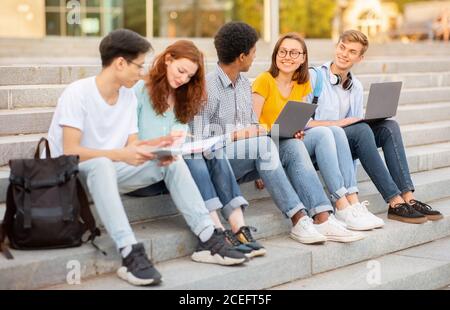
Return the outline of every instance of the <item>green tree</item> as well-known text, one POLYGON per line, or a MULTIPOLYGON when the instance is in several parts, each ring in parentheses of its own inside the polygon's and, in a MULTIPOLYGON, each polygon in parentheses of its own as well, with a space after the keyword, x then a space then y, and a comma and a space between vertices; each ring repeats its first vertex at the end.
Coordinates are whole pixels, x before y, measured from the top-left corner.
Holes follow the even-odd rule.
POLYGON ((260 35, 262 34, 263 24, 264 0, 233 0, 233 7, 231 16, 232 20, 237 20, 242 21, 247 23, 256 29, 260 35))
POLYGON ((306 37, 313 38, 328 38, 331 36, 332 26, 332 22, 335 12, 336 2, 333 0, 316 0, 312 1, 306 0, 280 0, 280 32, 284 33, 294 31, 301 33, 306 37))
POLYGON ((308 8, 307 1, 303 0, 280 0, 280 10, 279 14, 280 18, 280 33, 285 33, 294 31, 301 33, 305 35, 305 31, 308 27, 308 8))
POLYGON ((144 1, 138 0, 128 0, 124 2, 123 6, 124 10, 124 27, 134 31, 144 36, 146 35, 146 8, 145 10, 146 5, 144 1))

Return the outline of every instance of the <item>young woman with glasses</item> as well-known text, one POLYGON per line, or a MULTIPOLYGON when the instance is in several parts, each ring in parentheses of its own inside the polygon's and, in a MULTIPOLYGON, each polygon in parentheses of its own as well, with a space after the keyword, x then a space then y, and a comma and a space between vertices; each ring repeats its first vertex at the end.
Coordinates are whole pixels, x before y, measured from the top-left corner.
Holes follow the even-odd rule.
MULTIPOLYGON (((294 145, 303 151, 305 147, 312 160, 319 168, 327 188, 331 196, 331 200, 335 203, 337 219, 346 224, 347 228, 355 230, 368 230, 383 226, 384 222, 366 210, 367 202, 360 203, 358 196, 358 191, 355 171, 353 161, 346 136, 343 129, 339 127, 315 127, 304 131, 301 127, 293 138, 286 141, 280 141, 280 148, 285 147, 284 144, 294 145)), ((309 76, 307 47, 303 39, 297 33, 289 33, 279 39, 272 54, 271 68, 257 77, 252 86, 254 110, 261 124, 270 129, 288 101, 304 101, 307 95, 312 92, 309 76)), ((318 224, 317 230, 324 235, 328 232, 322 231, 318 224)), ((317 188, 316 191, 322 191, 322 188, 317 188)))

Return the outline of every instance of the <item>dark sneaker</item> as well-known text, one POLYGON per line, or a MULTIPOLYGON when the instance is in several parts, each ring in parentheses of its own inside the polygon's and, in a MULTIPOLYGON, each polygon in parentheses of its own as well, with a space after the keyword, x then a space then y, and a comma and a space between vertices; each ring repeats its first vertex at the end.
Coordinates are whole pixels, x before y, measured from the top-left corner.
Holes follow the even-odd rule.
POLYGON ((128 256, 122 259, 122 266, 118 269, 117 273, 120 278, 134 285, 139 286, 155 285, 161 283, 161 275, 154 267, 152 263, 148 258, 145 251, 144 247, 142 243, 132 245, 132 251, 128 255, 128 256))
POLYGON ((253 249, 245 245, 238 240, 234 233, 230 230, 225 230, 224 233, 225 236, 227 241, 232 245, 232 248, 242 253, 247 257, 252 257, 252 255, 253 249))
POLYGON ((256 228, 247 226, 242 226, 236 234, 237 239, 242 243, 248 247, 252 248, 252 256, 250 257, 262 256, 266 254, 266 249, 259 243, 254 239, 251 233, 251 230, 255 232, 257 231, 256 228))
POLYGON ((443 219, 443 215, 438 211, 437 210, 433 210, 429 205, 422 202, 418 200, 411 200, 409 203, 416 211, 426 216, 428 220, 434 221, 438 220, 443 219))
POLYGON ((195 262, 210 263, 224 265, 236 265, 241 264, 249 260, 243 253, 233 248, 226 240, 225 235, 223 230, 219 229, 216 229, 210 239, 205 242, 199 241, 197 248, 191 257, 195 262))
POLYGON ((418 212, 412 207, 406 203, 402 203, 400 204, 396 204, 394 208, 390 207, 389 206, 388 213, 388 219, 396 220, 399 221, 407 223, 419 224, 427 222, 427 217, 422 214, 418 212))

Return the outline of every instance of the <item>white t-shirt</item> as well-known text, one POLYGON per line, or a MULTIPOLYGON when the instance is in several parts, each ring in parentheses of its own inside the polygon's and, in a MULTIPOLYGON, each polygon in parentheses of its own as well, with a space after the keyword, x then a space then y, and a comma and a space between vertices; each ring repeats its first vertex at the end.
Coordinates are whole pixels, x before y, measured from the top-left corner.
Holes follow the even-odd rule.
POLYGON ((124 147, 128 139, 129 135, 138 133, 137 122, 137 100, 133 90, 123 87, 120 88, 117 102, 113 105, 109 105, 101 96, 96 85, 95 77, 90 77, 75 82, 69 85, 64 91, 60 97, 49 129, 48 136, 52 157, 57 157, 63 154, 63 130, 62 126, 67 126, 79 129, 82 133, 81 146, 92 149, 103 150, 110 150, 124 147))
POLYGON ((338 96, 339 100, 339 119, 345 119, 348 114, 350 107, 350 91, 347 91, 343 89, 341 85, 339 85, 334 87, 338 96))

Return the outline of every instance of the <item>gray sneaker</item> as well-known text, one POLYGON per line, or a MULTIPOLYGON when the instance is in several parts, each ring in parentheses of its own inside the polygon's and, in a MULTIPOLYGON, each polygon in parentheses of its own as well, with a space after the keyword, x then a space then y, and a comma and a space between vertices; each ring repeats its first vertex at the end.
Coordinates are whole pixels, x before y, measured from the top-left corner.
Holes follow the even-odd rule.
POLYGON ((204 242, 199 241, 197 248, 191 257, 195 262, 210 263, 224 265, 238 265, 248 261, 248 258, 241 252, 233 248, 226 240, 225 234, 222 229, 215 229, 213 234, 210 239, 204 242))

